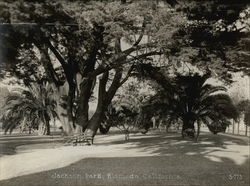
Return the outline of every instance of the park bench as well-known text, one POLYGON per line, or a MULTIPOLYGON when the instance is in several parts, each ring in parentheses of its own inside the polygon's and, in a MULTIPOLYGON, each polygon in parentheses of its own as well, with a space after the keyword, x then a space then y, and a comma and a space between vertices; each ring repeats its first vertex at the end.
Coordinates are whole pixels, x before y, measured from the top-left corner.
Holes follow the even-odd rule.
POLYGON ((74 146, 78 146, 78 145, 80 146, 93 145, 93 137, 88 135, 80 134, 82 135, 77 135, 70 139, 67 143, 69 143, 73 145, 74 146))

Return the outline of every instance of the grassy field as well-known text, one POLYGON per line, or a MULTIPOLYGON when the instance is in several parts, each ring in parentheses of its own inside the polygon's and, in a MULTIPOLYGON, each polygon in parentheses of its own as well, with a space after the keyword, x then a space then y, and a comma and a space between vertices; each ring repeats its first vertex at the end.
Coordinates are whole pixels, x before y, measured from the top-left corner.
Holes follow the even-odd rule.
MULTIPOLYGON (((11 185, 28 186, 45 185, 49 186, 60 185, 142 185, 222 185, 249 185, 249 138, 226 135, 214 135, 206 133, 202 133, 200 142, 196 143, 190 140, 182 140, 178 134, 165 134, 164 133, 143 135, 139 134, 132 135, 129 142, 124 142, 124 136, 120 135, 101 135, 97 136, 95 145, 91 147, 79 147, 75 148, 75 154, 78 148, 82 148, 83 152, 79 160, 63 167, 17 177, 0 181, 0 185, 6 186, 11 185), (86 156, 88 148, 91 152, 91 148, 102 149, 86 156), (83 150, 86 149, 86 154, 83 150)), ((29 154, 29 150, 57 148, 62 147, 62 138, 58 138, 28 137, 22 137, 1 137, 1 146, 4 150, 0 152, 6 157, 6 154, 13 156, 20 154, 29 154), (6 151, 7 146, 10 150, 6 151)), ((54 153, 47 157, 48 159, 61 154, 54 153)), ((74 148, 71 147, 72 154, 74 154, 74 148)), ((58 163, 63 162, 63 157, 58 163)), ((24 167, 26 162, 22 162, 24 167)), ((41 156, 46 156, 42 153, 41 156)))

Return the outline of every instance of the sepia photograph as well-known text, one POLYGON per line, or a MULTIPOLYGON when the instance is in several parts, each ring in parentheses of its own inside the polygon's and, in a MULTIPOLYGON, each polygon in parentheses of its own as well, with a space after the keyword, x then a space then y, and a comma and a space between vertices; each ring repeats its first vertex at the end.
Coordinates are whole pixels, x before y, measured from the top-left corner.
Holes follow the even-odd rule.
POLYGON ((0 186, 250 186, 250 0, 0 0, 0 186))

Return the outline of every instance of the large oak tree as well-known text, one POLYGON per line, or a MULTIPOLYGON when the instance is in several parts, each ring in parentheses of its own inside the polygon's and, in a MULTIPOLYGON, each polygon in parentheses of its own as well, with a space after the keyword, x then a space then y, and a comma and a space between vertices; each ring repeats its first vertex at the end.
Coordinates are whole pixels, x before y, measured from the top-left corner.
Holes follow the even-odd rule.
POLYGON ((66 103, 60 104, 67 109, 66 113, 67 119, 63 126, 67 133, 89 131, 90 135, 94 136, 103 118, 104 113, 118 89, 128 78, 136 63, 141 63, 145 61, 154 59, 149 57, 168 53, 165 43, 174 39, 174 35, 183 24, 185 20, 181 14, 176 12, 169 6, 156 7, 155 2, 139 1, 131 3, 120 3, 120 1, 100 2, 96 1, 84 2, 77 1, 73 2, 61 1, 60 2, 50 1, 39 2, 37 1, 19 1, 10 3, 7 1, 0 4, 4 11, 2 13, 1 37, 5 45, 1 61, 7 64, 16 63, 26 52, 33 52, 37 53, 36 64, 42 66, 48 80, 61 90, 63 85, 67 84, 67 89, 66 103), (96 111, 91 119, 88 118, 89 102, 97 77, 99 78, 98 101, 96 111))

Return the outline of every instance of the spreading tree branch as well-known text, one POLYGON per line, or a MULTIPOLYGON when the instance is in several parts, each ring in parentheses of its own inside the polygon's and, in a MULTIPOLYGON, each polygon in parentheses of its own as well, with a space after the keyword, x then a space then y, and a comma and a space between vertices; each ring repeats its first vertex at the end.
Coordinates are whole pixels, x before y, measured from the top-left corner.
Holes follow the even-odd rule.
POLYGON ((65 74, 68 70, 68 65, 66 61, 61 55, 58 51, 47 38, 46 40, 46 44, 47 44, 49 48, 53 53, 56 57, 62 66, 65 72, 65 74))
POLYGON ((38 42, 34 40, 34 43, 39 50, 40 50, 41 56, 41 61, 44 67, 46 73, 50 80, 52 80, 53 83, 55 83, 55 85, 59 87, 59 86, 63 85, 63 81, 60 81, 60 77, 59 79, 58 75, 55 70, 51 61, 48 53, 48 49, 46 45, 45 44, 41 44, 38 42))
POLYGON ((110 87, 109 88, 107 92, 108 98, 108 103, 111 102, 111 101, 113 98, 117 90, 120 86, 120 82, 122 75, 123 70, 122 69, 120 66, 119 68, 117 68, 112 82, 110 87))
POLYGON ((126 75, 122 81, 121 79, 120 86, 124 84, 128 79, 131 75, 132 72, 134 68, 134 65, 131 65, 126 75))
MULTIPOLYGON (((127 59, 123 56, 118 58, 112 63, 112 64, 106 67, 102 66, 99 66, 96 70, 91 73, 90 74, 91 77, 95 77, 105 72, 110 70, 115 69, 123 65, 128 64, 134 61, 135 59, 133 58, 127 59)), ((157 51, 153 51, 151 52, 145 53, 137 56, 136 58, 137 60, 141 60, 147 57, 157 55, 161 55, 164 53, 157 51)))

